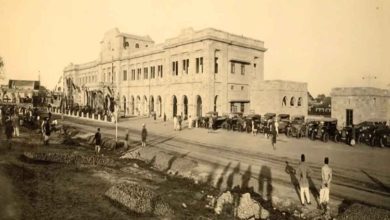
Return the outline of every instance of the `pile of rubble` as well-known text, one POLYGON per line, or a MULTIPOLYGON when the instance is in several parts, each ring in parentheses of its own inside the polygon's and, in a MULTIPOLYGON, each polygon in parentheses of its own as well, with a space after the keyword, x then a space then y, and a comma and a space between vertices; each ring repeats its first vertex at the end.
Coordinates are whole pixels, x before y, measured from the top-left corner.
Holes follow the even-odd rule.
POLYGON ((260 203, 255 200, 251 198, 250 193, 245 193, 241 195, 235 195, 228 191, 216 198, 212 196, 207 196, 208 201, 207 208, 213 208, 215 213, 219 215, 224 211, 230 212, 226 209, 232 208, 235 217, 239 219, 269 219, 270 215, 269 211, 263 207, 262 207, 260 203))
POLYGON ((345 210, 345 212, 340 215, 337 219, 342 220, 352 219, 355 220, 364 220, 368 219, 373 220, 390 220, 390 211, 384 209, 373 207, 368 206, 356 203, 355 203, 345 210))
POLYGON ((23 155, 27 158, 31 160, 38 161, 52 162, 70 164, 89 164, 94 165, 115 166, 116 162, 110 158, 96 155, 82 155, 73 153, 69 153, 47 152, 24 152, 23 155))
POLYGON ((111 187, 105 194, 108 198, 117 203, 123 206, 129 210, 129 211, 148 216, 149 215, 169 217, 173 217, 174 213, 167 202, 163 200, 163 198, 157 195, 153 190, 138 184, 130 183, 121 183, 111 187))

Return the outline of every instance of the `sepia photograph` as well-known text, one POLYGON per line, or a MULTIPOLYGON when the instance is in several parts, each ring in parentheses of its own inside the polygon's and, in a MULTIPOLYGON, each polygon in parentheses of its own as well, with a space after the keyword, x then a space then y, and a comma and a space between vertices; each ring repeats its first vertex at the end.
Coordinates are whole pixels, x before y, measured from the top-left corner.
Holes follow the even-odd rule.
POLYGON ((55 0, 0 0, 0 220, 123 220, 128 219, 157 220, 390 220, 390 0, 55 0))

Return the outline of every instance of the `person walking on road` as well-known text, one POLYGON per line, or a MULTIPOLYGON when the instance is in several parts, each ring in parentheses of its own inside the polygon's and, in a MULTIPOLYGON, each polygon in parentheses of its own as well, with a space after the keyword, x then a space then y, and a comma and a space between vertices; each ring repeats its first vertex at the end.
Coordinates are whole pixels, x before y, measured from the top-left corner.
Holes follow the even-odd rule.
POLYGON ((191 115, 189 115, 188 120, 188 128, 191 129, 192 127, 192 120, 191 115))
POLYGON ((93 141, 92 139, 92 143, 95 142, 95 153, 98 154, 100 153, 101 147, 101 137, 100 128, 97 128, 97 133, 96 131, 93 141))
POLYGON ((320 193, 320 208, 327 209, 327 207, 329 200, 330 187, 330 183, 332 179, 332 168, 329 167, 329 158, 327 157, 325 157, 323 167, 321 168, 322 178, 322 183, 320 193))
POLYGON ((131 130, 127 129, 126 136, 125 135, 125 140, 124 145, 126 146, 124 146, 126 150, 128 150, 130 146, 130 131, 131 130))
POLYGON ((141 135, 141 139, 142 147, 146 147, 147 131, 145 124, 143 124, 142 127, 141 135))
POLYGON ((9 149, 11 149, 12 144, 11 142, 14 130, 12 121, 10 117, 8 115, 7 118, 5 122, 5 132, 8 144, 9 149))
POLYGON ((273 149, 276 150, 277 133, 277 130, 275 126, 271 126, 272 143, 273 149))
POLYGON ((302 205, 303 206, 305 206, 305 197, 308 205, 310 205, 311 204, 309 190, 308 175, 309 177, 312 172, 311 169, 306 165, 305 160, 305 155, 303 154, 301 154, 301 162, 298 167, 296 172, 298 177, 297 177, 299 182, 300 190, 300 197, 302 205))

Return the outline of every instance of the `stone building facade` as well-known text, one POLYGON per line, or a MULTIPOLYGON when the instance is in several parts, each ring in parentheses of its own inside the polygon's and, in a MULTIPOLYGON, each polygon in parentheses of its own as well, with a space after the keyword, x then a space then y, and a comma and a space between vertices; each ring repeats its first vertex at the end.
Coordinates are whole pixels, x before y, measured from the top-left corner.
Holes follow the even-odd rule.
MULTIPOLYGON (((116 28, 106 32, 101 43, 101 51, 99 57, 94 61, 82 64, 71 64, 63 70, 64 91, 70 104, 88 105, 96 109, 107 109, 110 104, 114 102, 119 103, 119 108, 123 115, 148 115, 154 111, 159 117, 165 114, 169 118, 175 115, 192 116, 201 116, 208 112, 213 111, 223 114, 237 111, 248 113, 258 109, 263 113, 263 108, 255 105, 264 104, 264 102, 251 102, 255 99, 262 99, 261 90, 265 88, 268 83, 264 81, 264 42, 258 40, 232 34, 211 28, 195 31, 190 28, 182 31, 180 35, 174 38, 168 39, 163 44, 157 44, 148 36, 139 36, 122 33, 116 28)), ((298 97, 302 97, 302 103, 307 103, 307 96, 292 95, 298 97)), ((288 87, 274 90, 279 96, 284 88, 288 87)), ((291 83, 279 81, 281 87, 291 83)), ((294 86, 305 88, 305 85, 298 84, 294 86)), ((286 96, 291 97, 286 90, 286 96)))
POLYGON ((340 125, 346 125, 357 124, 363 121, 371 119, 380 119, 386 121, 390 120, 390 89, 382 89, 370 87, 346 87, 344 88, 333 88, 331 92, 332 102, 332 117, 338 119, 340 125))
POLYGON ((307 83, 294 82, 290 81, 276 80, 266 80, 261 82, 259 87, 252 92, 251 105, 253 108, 254 112, 261 114, 270 113, 282 114, 299 115, 307 116, 308 110, 307 83))

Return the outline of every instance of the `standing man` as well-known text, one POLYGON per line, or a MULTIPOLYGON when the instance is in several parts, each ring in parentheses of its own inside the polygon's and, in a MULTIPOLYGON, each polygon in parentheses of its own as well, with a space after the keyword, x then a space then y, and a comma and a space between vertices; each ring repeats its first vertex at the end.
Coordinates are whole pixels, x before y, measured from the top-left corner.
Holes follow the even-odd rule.
POLYGON ((276 150, 276 146, 277 132, 276 126, 271 126, 272 143, 273 149, 276 150))
POLYGON ((178 116, 178 130, 181 131, 182 129, 182 116, 178 116))
POLYGON ((46 120, 44 127, 44 144, 47 145, 49 144, 49 140, 51 132, 51 125, 48 117, 47 119, 46 117, 45 122, 46 120))
POLYGON ((142 147, 146 147, 146 145, 147 131, 145 125, 145 124, 142 125, 141 138, 142 147))
POLYGON ((19 128, 20 124, 19 120, 19 116, 17 112, 15 112, 12 118, 13 125, 14 129, 14 135, 15 137, 19 137, 19 128))
POLYGON ((11 141, 13 134, 14 130, 12 121, 10 117, 11 116, 7 116, 7 118, 5 122, 5 132, 8 144, 9 149, 11 149, 12 144, 11 141))
POLYGON ((330 183, 332 179, 332 170, 328 165, 329 161, 328 157, 325 157, 324 161, 324 165, 321 170, 322 174, 322 184, 320 192, 320 207, 326 210, 327 209, 327 205, 329 201, 330 185, 330 183))
POLYGON ((124 145, 125 145, 125 148, 127 151, 130 146, 130 131, 131 130, 127 129, 127 133, 126 133, 124 145))
POLYGON ((191 129, 192 127, 192 120, 191 115, 189 115, 188 120, 188 128, 191 129))
POLYGON ((279 129, 278 131, 279 127, 278 119, 279 118, 275 117, 275 121, 274 126, 276 130, 276 134, 278 135, 279 133, 279 129))
POLYGON ((97 128, 97 133, 96 131, 93 141, 92 139, 92 144, 95 140, 95 154, 99 154, 100 153, 101 145, 101 137, 100 128, 97 128))
POLYGON ((303 154, 301 154, 301 162, 298 167, 297 170, 297 177, 299 182, 300 190, 300 194, 302 206, 305 206, 305 196, 308 204, 309 205, 311 204, 310 200, 309 187, 308 178, 306 177, 310 176, 311 172, 310 168, 305 164, 305 155, 303 154))

